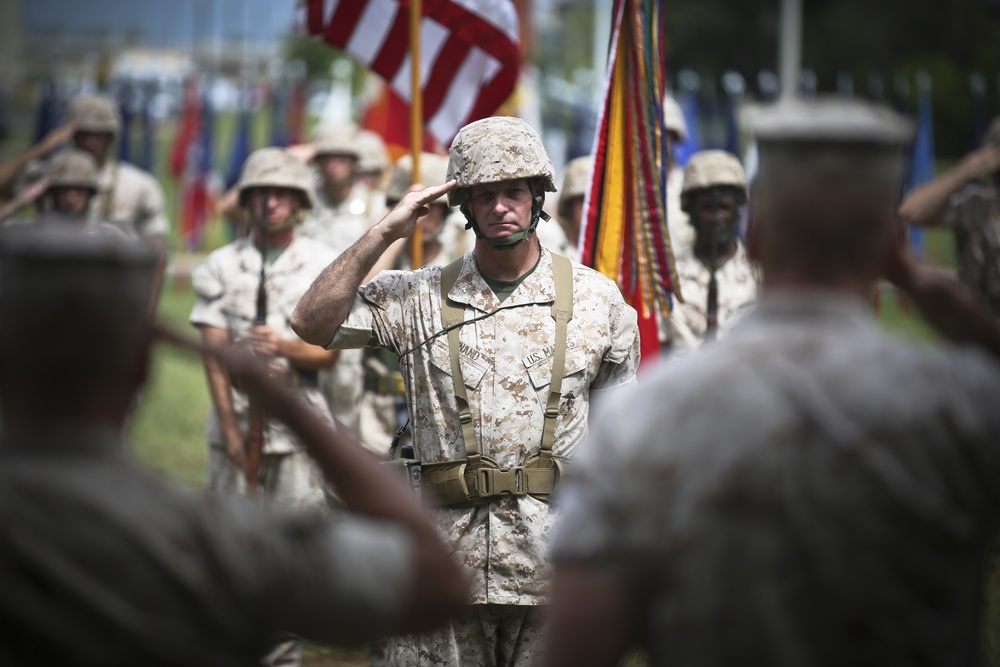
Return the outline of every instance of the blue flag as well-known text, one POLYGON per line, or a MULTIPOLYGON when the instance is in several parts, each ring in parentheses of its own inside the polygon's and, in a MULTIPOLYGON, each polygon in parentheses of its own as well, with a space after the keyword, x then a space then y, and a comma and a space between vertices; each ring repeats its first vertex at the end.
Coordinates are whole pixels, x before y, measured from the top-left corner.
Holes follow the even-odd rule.
POLYGON ((696 92, 685 91, 680 94, 678 100, 687 126, 688 136, 686 141, 678 143, 674 148, 675 160, 680 167, 684 167, 692 154, 702 150, 702 140, 700 128, 700 120, 701 116, 699 99, 696 92))
MULTIPOLYGON (((917 79, 917 135, 914 143, 909 180, 907 186, 907 190, 911 190, 934 179, 935 173, 933 122, 933 111, 931 93, 931 79, 926 73, 919 73, 917 79)), ((915 251, 922 256, 924 252, 924 236, 921 230, 914 227, 910 231, 910 241, 915 251)))
POLYGON ((33 143, 37 144, 50 132, 58 127, 59 122, 58 97, 55 81, 48 79, 42 85, 41 97, 37 108, 33 143))
POLYGON ((133 93, 131 85, 127 83, 120 88, 116 97, 121 116, 121 130, 118 138, 117 157, 119 161, 132 162, 131 155, 131 130, 133 113, 132 112, 132 103, 133 93))
POLYGON ((143 100, 141 115, 142 130, 141 141, 141 154, 139 166, 146 171, 152 173, 154 169, 155 157, 155 120, 152 115, 151 108, 156 89, 154 84, 150 84, 146 88, 143 100))
POLYGON ((251 122, 251 114, 249 109, 243 107, 239 114, 234 135, 230 145, 229 159, 226 173, 225 184, 227 189, 232 188, 238 182, 242 167, 251 152, 251 140, 250 136, 251 122))

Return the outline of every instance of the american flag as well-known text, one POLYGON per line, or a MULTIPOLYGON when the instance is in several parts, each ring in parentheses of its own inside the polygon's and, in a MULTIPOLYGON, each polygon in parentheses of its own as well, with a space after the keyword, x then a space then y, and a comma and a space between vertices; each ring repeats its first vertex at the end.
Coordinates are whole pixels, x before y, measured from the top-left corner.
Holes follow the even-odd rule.
MULTIPOLYGON (((420 69, 424 120, 427 130, 444 145, 448 145, 463 125, 493 113, 513 91, 519 74, 521 57, 518 42, 518 15, 513 0, 423 0, 423 16, 421 26, 421 62, 420 69)), ((412 101, 409 44, 409 0, 305 0, 302 22, 308 34, 344 51, 385 79, 405 102, 412 101)))

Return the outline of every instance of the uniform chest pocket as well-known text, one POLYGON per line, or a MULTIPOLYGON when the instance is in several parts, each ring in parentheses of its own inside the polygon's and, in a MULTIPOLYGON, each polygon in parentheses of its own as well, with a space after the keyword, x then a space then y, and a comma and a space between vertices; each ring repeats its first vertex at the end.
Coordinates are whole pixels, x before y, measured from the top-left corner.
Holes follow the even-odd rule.
MULTIPOLYGON (((555 348, 554 343, 526 356, 522 360, 533 387, 539 391, 547 387, 551 382, 555 348)), ((562 389, 564 396, 569 390, 577 393, 582 383, 586 381, 586 370, 588 366, 588 359, 586 353, 580 345, 576 345, 567 349, 566 353, 562 389)))
MULTIPOLYGON (((481 359, 479 351, 473 348, 467 349, 462 345, 459 354, 459 363, 464 383, 470 392, 475 391, 479 386, 490 366, 481 359)), ((452 377, 452 369, 449 345, 445 341, 437 340, 431 348, 430 361, 432 366, 448 377, 452 377)), ((448 388, 450 392, 454 389, 454 379, 448 388)))

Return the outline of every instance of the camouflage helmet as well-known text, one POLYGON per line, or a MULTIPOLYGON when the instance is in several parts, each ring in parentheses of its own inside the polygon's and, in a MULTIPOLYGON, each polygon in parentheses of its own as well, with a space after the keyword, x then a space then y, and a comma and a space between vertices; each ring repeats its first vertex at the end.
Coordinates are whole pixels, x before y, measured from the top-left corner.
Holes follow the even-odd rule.
POLYGON ((367 130, 358 130, 356 136, 356 143, 359 156, 356 171, 366 173, 372 172, 380 174, 390 167, 389 157, 382 137, 377 133, 367 130))
POLYGON ((315 156, 328 155, 345 155, 353 157, 360 161, 361 155, 357 139, 358 129, 353 123, 345 123, 329 122, 322 123, 314 128, 310 142, 315 147, 315 156))
POLYGON ((81 187, 96 193, 98 181, 98 168, 95 158, 89 153, 79 149, 69 148, 60 152, 50 160, 45 173, 49 179, 49 187, 81 187))
POLYGON ((245 162, 237 185, 240 203, 245 206, 248 190, 260 187, 280 187, 299 191, 303 195, 305 208, 314 208, 316 204, 312 187, 313 177, 312 173, 306 164, 283 149, 271 147, 254 151, 245 162))
MULTIPOLYGON (((408 154, 401 157, 396 163, 392 170, 386 190, 386 202, 398 202, 404 197, 413 181, 412 175, 413 169, 412 156, 408 154)), ((418 182, 426 187, 441 185, 447 182, 447 173, 448 159, 440 154, 422 153, 420 159, 420 172, 418 182)), ((448 204, 446 195, 441 195, 433 204, 448 204)))
POLYGON ((447 194, 449 202, 453 206, 463 204, 467 196, 467 189, 473 185, 525 178, 539 179, 545 191, 555 192, 554 168, 537 133, 527 122, 515 117, 500 116, 483 119, 469 124, 461 129, 451 145, 446 180, 457 180, 457 186, 447 194))
POLYGON ((679 142, 685 142, 688 138, 688 131, 686 122, 682 111, 678 103, 670 95, 665 95, 663 101, 663 120, 664 129, 669 132, 673 132, 677 134, 679 142))
POLYGON ((723 150, 707 150, 698 152, 691 156, 684 170, 684 179, 680 197, 682 211, 689 212, 691 195, 697 191, 717 187, 733 188, 739 192, 745 202, 747 195, 747 182, 745 173, 741 164, 735 155, 723 150))
POLYGON ((73 123, 78 131, 86 132, 118 134, 121 129, 121 114, 116 100, 108 95, 99 93, 87 93, 75 97, 71 102, 67 111, 67 120, 73 123))
POLYGON ((576 158, 567 165, 563 180, 562 187, 559 193, 558 216, 565 218, 569 213, 569 204, 571 199, 584 196, 588 187, 593 161, 590 155, 576 158))

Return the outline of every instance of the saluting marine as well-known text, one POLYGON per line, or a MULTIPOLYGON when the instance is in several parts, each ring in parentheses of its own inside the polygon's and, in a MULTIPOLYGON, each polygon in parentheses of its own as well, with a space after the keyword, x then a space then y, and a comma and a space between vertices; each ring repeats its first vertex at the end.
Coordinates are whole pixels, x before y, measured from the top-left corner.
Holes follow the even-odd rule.
POLYGON ((652 666, 725 667, 733 664, 839 666, 975 664, 979 653, 985 554, 998 529, 1000 460, 1000 326, 956 279, 916 262, 893 218, 913 134, 912 123, 886 108, 846 99, 788 100, 761 113, 754 131, 760 154, 749 246, 763 273, 761 301, 724 339, 656 369, 637 387, 613 398, 608 412, 630 418, 599 422, 562 500, 565 510, 552 545, 555 564, 551 650, 546 667, 582 667, 616 664, 637 643, 652 666), (869 294, 881 275, 905 291, 951 345, 931 346, 909 342, 883 331, 873 317, 869 294))
POLYGON ((165 214, 163 190, 152 175, 126 162, 121 162, 112 156, 111 145, 121 130, 121 116, 116 101, 105 94, 83 94, 74 99, 67 110, 67 121, 75 127, 73 142, 76 147, 89 153, 96 159, 99 168, 97 190, 90 207, 90 219, 112 224, 162 247, 170 225, 165 214))
POLYGON ((323 272, 297 306, 292 326, 306 340, 332 348, 382 346, 398 356, 406 388, 414 452, 421 465, 421 494, 439 507, 435 519, 475 584, 467 613, 441 631, 390 639, 384 651, 387 665, 529 665, 538 659, 548 581, 547 542, 557 511, 548 501, 557 488, 588 427, 590 400, 598 390, 610 390, 633 380, 639 353, 635 311, 625 303, 616 285, 601 274, 549 252, 539 244, 535 232, 542 217, 545 192, 555 191, 552 165, 536 132, 521 119, 497 116, 469 124, 459 132, 450 149, 447 184, 405 195, 399 205, 323 272), (459 206, 476 237, 474 250, 445 268, 426 267, 408 271, 383 271, 364 286, 362 281, 391 243, 409 236, 429 205, 447 191, 450 204, 459 206))

